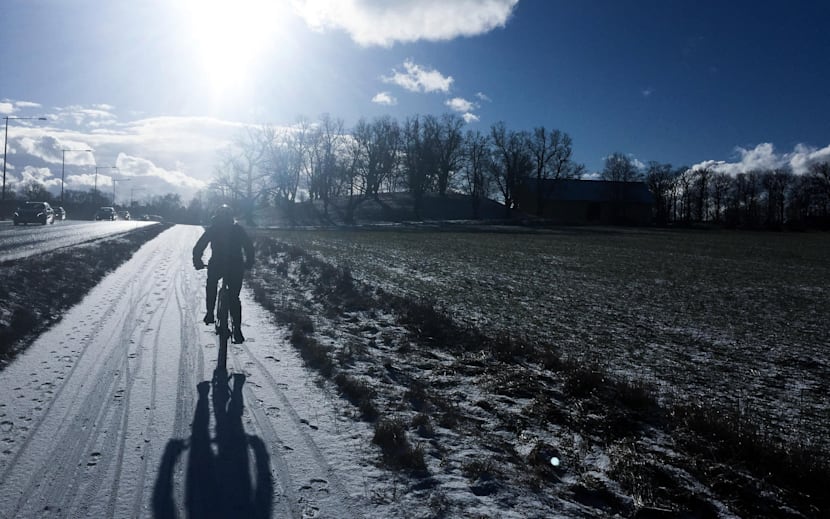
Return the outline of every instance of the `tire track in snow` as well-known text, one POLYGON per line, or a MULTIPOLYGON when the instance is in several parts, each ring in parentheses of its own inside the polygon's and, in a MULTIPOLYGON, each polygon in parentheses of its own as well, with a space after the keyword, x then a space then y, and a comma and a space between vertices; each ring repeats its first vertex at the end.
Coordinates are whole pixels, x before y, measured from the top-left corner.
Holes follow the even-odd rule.
MULTIPOLYGON (((9 481, 9 477, 14 469, 18 466, 21 456, 29 451, 31 441, 37 437, 45 420, 53 416, 55 404, 63 400, 65 388, 83 374, 76 373, 85 367, 87 372, 94 371, 91 367, 85 365, 93 338, 100 334, 106 324, 115 314, 116 308, 112 305, 101 313, 88 332, 81 340, 82 347, 68 373, 59 377, 61 384, 30 430, 24 441, 8 464, 0 480, 0 489, 10 484, 21 487, 21 478, 17 478, 13 481, 9 481)), ((60 422, 57 426, 56 430, 66 430, 71 417, 71 409, 76 406, 80 394, 77 392, 69 396, 70 401, 64 404, 65 411, 60 422)), ((26 490, 22 491, 21 500, 26 498, 27 492, 32 486, 31 482, 38 482, 34 475, 22 480, 27 483, 26 490)), ((109 292, 119 292, 123 289, 120 283, 110 288, 109 292)), ((149 258, 144 261, 139 271, 143 271, 149 258)), ((79 331, 77 325, 73 328, 73 332, 79 331)), ((72 315, 66 315, 65 320, 71 319, 72 315)), ((74 334, 68 338, 74 340, 74 334)), ((100 309, 99 305, 96 309, 100 309)))
MULTIPOLYGON (((332 515, 336 517, 358 517, 350 495, 340 483, 336 473, 307 430, 309 422, 301 418, 273 376, 258 358, 254 356, 248 344, 243 342, 241 349, 251 364, 256 367, 273 395, 278 399, 282 406, 280 410, 287 413, 289 420, 271 420, 266 418, 267 422, 273 426, 275 433, 291 450, 292 457, 298 460, 290 466, 292 478, 295 482, 303 482, 304 499, 309 500, 308 494, 318 494, 309 501, 309 506, 322 508, 326 515, 332 515), (310 460, 315 463, 307 464, 310 460)), ((250 391, 251 406, 259 402, 250 391)))
MULTIPOLYGON (((195 411, 198 381, 210 380, 216 354, 215 336, 209 332, 211 345, 206 345, 201 320, 204 275, 190 268, 190 248, 202 230, 179 226, 169 229, 143 247, 119 269, 105 278, 85 299, 11 364, 0 378, 0 390, 13 395, 15 401, 0 410, 14 420, 24 415, 29 421, 10 432, 0 429, 0 439, 11 441, 8 454, 0 453, 0 517, 50 516, 129 517, 153 515, 155 486, 162 483, 174 501, 172 511, 184 518, 189 456, 179 454, 162 478, 163 455, 167 442, 188 440, 195 411), (38 382, 51 381, 50 393, 38 397, 38 382), (40 398, 32 404, 27 397, 40 398)), ((249 448, 261 454, 253 461, 264 461, 263 447, 268 453, 272 482, 271 511, 273 516, 308 516, 361 517, 361 498, 347 492, 348 483, 334 471, 302 416, 291 404, 301 402, 306 393, 285 392, 280 386, 281 370, 268 372, 257 346, 253 344, 230 348, 229 367, 252 372, 244 388, 245 411, 242 418, 249 448)), ((271 335, 272 324, 262 321, 261 336, 271 335)), ((256 306, 246 293, 244 306, 256 306)))
MULTIPOLYGON (((52 460, 51 465, 42 467, 41 472, 33 475, 22 498, 36 507, 31 513, 37 513, 40 502, 63 513, 78 506, 83 514, 89 507, 114 457, 118 471, 123 459, 123 440, 127 424, 130 396, 134 380, 129 362, 132 358, 140 365, 144 349, 139 347, 134 354, 130 354, 129 340, 144 324, 135 318, 136 308, 141 307, 151 295, 145 291, 138 294, 138 299, 130 296, 126 313, 122 313, 115 326, 107 326, 112 314, 119 306, 112 303, 124 294, 123 282, 113 287, 101 304, 109 304, 109 310, 94 323, 94 331, 88 334, 88 344, 101 343, 111 345, 104 359, 94 371, 95 385, 78 407, 79 412, 68 426, 61 424, 58 429, 61 433, 48 459, 52 460), (120 400, 118 405, 105 405, 111 398, 120 400), (74 501, 81 495, 86 497, 73 507, 74 501), (42 481, 53 481, 51 485, 43 487, 42 481), (79 476, 84 472, 91 473, 85 479, 79 476), (73 490, 75 495, 66 495, 73 490)), ((131 288, 147 286, 146 274, 153 271, 147 268, 149 259, 140 268, 132 270, 131 288)), ((20 513, 30 513, 26 507, 20 513)))
MULTIPOLYGON (((244 384, 243 391, 247 404, 244 408, 249 411, 250 419, 249 423, 265 439, 265 443, 271 447, 271 457, 273 462, 271 470, 272 476, 276 474, 276 479, 279 487, 282 492, 282 497, 279 502, 284 509, 282 517, 286 514, 291 517, 307 517, 307 513, 299 507, 300 499, 294 488, 294 481, 287 476, 292 472, 281 450, 291 449, 278 435, 273 428, 267 415, 262 408, 258 405, 258 401, 252 391, 249 384, 244 384)), ((244 373, 229 346, 228 359, 233 365, 235 372, 244 373)))

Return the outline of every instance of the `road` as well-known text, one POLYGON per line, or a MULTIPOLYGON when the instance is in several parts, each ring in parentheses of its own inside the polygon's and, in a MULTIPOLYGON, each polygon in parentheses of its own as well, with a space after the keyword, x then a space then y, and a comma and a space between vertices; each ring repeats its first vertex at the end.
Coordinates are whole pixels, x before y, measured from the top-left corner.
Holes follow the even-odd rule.
POLYGON ((370 457, 368 425, 345 418, 337 408, 346 404, 328 395, 315 382, 287 341, 288 331, 277 327, 244 289, 242 296, 246 344, 229 348, 228 369, 232 376, 215 379, 216 337, 202 322, 204 271, 194 271, 189 254, 202 228, 176 225, 141 248, 131 260, 107 277, 0 375, 0 517, 363 517, 367 508, 367 471, 377 470, 360 461, 370 457))
POLYGON ((15 226, 10 222, 3 222, 0 226, 0 262, 21 258, 121 233, 129 231, 142 226, 155 224, 154 222, 132 221, 99 222, 64 220, 48 225, 42 225, 32 224, 15 226))

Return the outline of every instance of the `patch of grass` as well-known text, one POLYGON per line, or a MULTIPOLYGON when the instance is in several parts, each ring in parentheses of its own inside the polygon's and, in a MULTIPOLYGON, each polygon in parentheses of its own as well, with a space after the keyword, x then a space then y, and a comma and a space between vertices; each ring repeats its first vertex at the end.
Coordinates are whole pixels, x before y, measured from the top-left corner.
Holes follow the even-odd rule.
POLYGON ((472 481, 487 480, 493 479, 496 474, 495 465, 491 459, 475 460, 469 461, 462 464, 461 468, 463 475, 472 481))
POLYGON ((423 451, 420 446, 413 447, 407 438, 405 425, 401 420, 384 418, 378 421, 375 426, 375 431, 372 442, 380 446, 382 451, 384 462, 392 468, 409 470, 417 472, 426 472, 426 466, 423 451))
POLYGON ((606 383, 606 373, 600 368, 594 365, 582 366, 566 371, 563 388, 563 392, 567 395, 576 398, 585 398, 592 394, 606 383))
POLYGON ((512 363, 525 358, 534 353, 535 348, 529 342, 526 338, 521 338, 502 333, 489 342, 489 348, 491 353, 497 360, 508 363, 512 363))
POLYGON ((313 337, 303 331, 299 328, 293 328, 290 341, 300 352, 301 356, 309 366, 316 369, 325 377, 329 379, 332 375, 334 367, 330 347, 322 344, 313 337))
POLYGON ((427 411, 431 407, 426 385, 418 379, 412 379, 407 390, 404 394, 404 398, 409 401, 415 411, 427 411))
POLYGON ((696 405, 678 405, 671 409, 675 427, 681 428, 680 435, 692 455, 722 463, 734 469, 744 467, 763 480, 773 481, 778 485, 793 492, 790 504, 807 511, 817 506, 826 510, 830 508, 830 495, 826 492, 830 485, 830 459, 826 453, 808 445, 784 444, 762 430, 755 419, 734 409, 717 409, 696 405), (683 434, 684 430, 694 434, 690 435, 683 434))
POLYGON ((363 419, 370 421, 377 419, 379 413, 373 401, 376 395, 375 390, 370 386, 364 382, 356 378, 341 372, 334 377, 334 382, 346 398, 360 409, 363 419))
POLYGON ((537 441, 533 448, 526 457, 525 462, 529 470, 528 475, 531 476, 531 484, 539 489, 550 482, 558 482, 565 470, 563 463, 562 456, 556 448, 543 441, 537 441), (551 460, 557 458, 560 464, 555 466, 551 460))
POLYGON ((434 437, 435 433, 430 416, 424 413, 419 413, 414 416, 412 420, 411 425, 418 433, 422 437, 429 438, 434 437))

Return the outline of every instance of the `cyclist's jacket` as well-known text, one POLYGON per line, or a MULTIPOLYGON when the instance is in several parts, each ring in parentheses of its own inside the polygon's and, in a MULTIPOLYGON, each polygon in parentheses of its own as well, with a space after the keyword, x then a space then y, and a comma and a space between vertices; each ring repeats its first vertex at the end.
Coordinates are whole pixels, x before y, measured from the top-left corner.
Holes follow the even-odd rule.
POLYGON ((211 257, 209 263, 211 267, 228 268, 250 268, 254 260, 254 250, 253 245, 245 229, 237 224, 237 222, 229 225, 213 224, 207 229, 197 242, 193 249, 193 257, 194 263, 201 262, 202 254, 209 243, 211 247, 211 257))

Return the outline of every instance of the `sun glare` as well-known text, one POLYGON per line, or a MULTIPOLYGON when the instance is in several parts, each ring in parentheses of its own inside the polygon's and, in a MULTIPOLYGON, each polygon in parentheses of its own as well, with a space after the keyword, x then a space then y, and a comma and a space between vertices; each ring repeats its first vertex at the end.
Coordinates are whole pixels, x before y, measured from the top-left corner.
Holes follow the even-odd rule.
POLYGON ((184 0, 184 24, 189 28, 185 37, 190 37, 196 61, 203 71, 206 84, 214 95, 231 93, 252 78, 262 57, 274 46, 281 33, 286 30, 285 15, 285 2, 271 0, 184 0))

